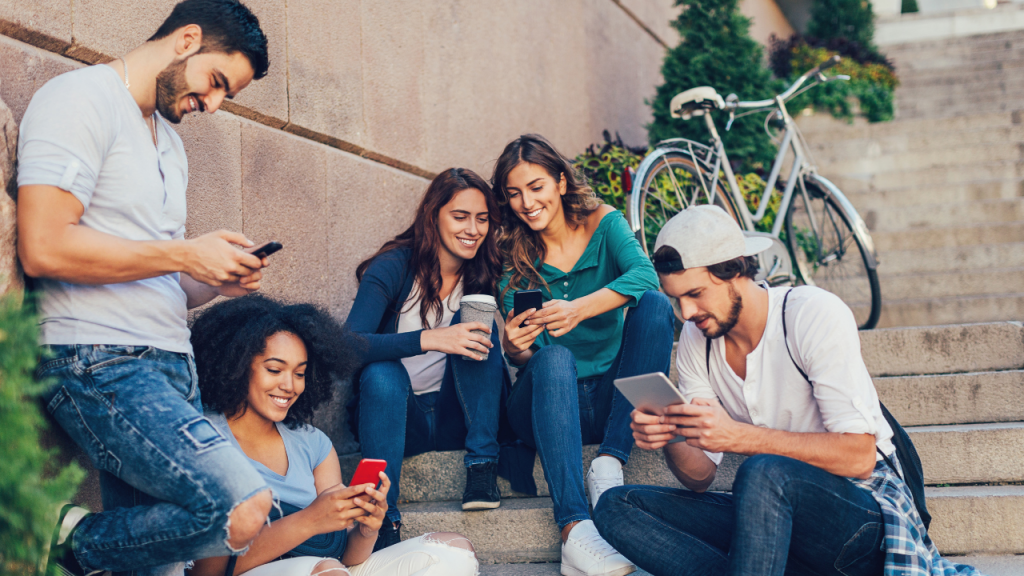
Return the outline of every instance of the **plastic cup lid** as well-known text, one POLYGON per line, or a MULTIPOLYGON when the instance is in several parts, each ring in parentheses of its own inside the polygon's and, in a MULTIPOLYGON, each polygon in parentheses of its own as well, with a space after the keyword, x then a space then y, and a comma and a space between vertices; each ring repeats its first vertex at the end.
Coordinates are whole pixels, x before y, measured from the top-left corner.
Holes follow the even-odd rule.
POLYGON ((496 301, 494 297, 489 295, 475 294, 477 295, 464 295, 461 299, 461 303, 471 302, 478 303, 483 303, 491 305, 496 307, 496 301))

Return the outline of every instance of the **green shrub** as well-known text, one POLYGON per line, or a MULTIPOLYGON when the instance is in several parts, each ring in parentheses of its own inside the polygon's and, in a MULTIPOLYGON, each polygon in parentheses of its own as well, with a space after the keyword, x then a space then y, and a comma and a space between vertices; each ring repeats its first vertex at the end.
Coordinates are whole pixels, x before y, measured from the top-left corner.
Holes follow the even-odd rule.
POLYGON ((36 400, 46 384, 35 382, 33 376, 39 353, 37 343, 38 329, 35 317, 12 295, 0 296, 0 444, 3 448, 3 463, 0 467, 0 575, 32 575, 43 557, 53 530, 59 503, 71 499, 85 472, 73 464, 58 471, 54 467, 55 451, 42 448, 39 442, 39 431, 45 425, 36 400))
MULTIPOLYGON (((688 121, 671 117, 669 107, 672 97, 685 90, 700 86, 712 86, 723 98, 733 92, 743 100, 767 99, 779 91, 781 83, 772 79, 770 72, 762 63, 763 49, 748 33, 750 20, 739 13, 736 0, 676 0, 684 9, 673 25, 685 40, 667 52, 662 66, 663 84, 658 87, 655 99, 651 102, 654 120, 647 128, 651 143, 673 137, 684 137, 704 142, 709 140, 703 121, 697 118, 688 121)), ((762 116, 754 115, 738 119, 728 132, 723 131, 727 114, 716 111, 715 118, 731 160, 747 170, 770 163, 775 151, 762 129, 762 116)))
POLYGON ((807 35, 824 40, 835 38, 844 38, 848 40, 858 42, 866 46, 871 46, 874 32, 874 20, 870 0, 815 0, 811 10, 811 19, 807 27, 807 35))
POLYGON ((601 144, 592 144, 581 154, 576 157, 575 163, 597 195, 606 203, 626 213, 627 196, 630 191, 623 188, 622 174, 626 167, 637 169, 644 156, 651 150, 647 148, 634 148, 626 146, 617 135, 615 140, 611 139, 608 130, 603 132, 605 142, 601 144))
POLYGON ((902 0, 901 7, 901 13, 914 13, 920 11, 916 0, 902 0))

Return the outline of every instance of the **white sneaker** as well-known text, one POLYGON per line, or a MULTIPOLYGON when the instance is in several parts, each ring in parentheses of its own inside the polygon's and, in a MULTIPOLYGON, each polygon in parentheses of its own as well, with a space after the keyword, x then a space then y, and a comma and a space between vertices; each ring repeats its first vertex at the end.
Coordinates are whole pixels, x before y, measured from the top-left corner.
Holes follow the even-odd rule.
POLYGON ((566 576, 622 576, 633 573, 637 567, 619 553, 601 537, 592 520, 583 520, 573 527, 561 549, 561 575, 566 576))
POLYGON ((593 460, 586 477, 586 486, 591 506, 595 508, 602 494, 611 488, 623 485, 622 463, 616 458, 611 456, 599 456, 593 460))

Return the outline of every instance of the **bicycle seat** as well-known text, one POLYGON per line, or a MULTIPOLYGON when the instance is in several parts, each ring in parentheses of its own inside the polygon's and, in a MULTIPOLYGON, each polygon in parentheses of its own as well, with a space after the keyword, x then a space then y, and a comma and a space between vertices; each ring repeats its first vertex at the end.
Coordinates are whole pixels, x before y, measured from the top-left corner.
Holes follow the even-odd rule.
POLYGON ((695 112, 700 111, 697 115, 701 115, 704 110, 709 110, 714 108, 725 109, 725 102, 715 89, 707 85, 689 89, 673 97, 670 103, 670 112, 672 117, 687 120, 693 116, 695 112))

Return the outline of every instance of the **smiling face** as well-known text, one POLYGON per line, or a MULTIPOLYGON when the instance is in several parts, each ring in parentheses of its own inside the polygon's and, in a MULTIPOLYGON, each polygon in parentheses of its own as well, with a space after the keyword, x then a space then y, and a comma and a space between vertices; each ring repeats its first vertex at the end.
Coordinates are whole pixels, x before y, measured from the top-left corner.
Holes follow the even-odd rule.
POLYGON ((669 296, 678 299, 683 318, 694 323, 707 338, 717 338, 725 335, 737 324, 743 305, 742 299, 733 286, 733 281, 720 280, 708 272, 707 268, 700 267, 667 274, 658 274, 663 291, 669 296))
POLYGON ((509 172, 505 186, 509 199, 509 205, 516 215, 534 231, 546 230, 552 223, 563 223, 565 219, 561 198, 566 194, 566 181, 563 176, 557 180, 541 166, 523 161, 509 172))
POLYGON ((211 51, 195 53, 175 60, 157 75, 156 94, 156 106, 161 116, 173 123, 179 123, 187 113, 206 111, 212 113, 218 109, 226 98, 232 98, 253 80, 253 69, 248 59, 241 53, 229 54, 211 51))
POLYGON ((484 194, 479 190, 473 188, 458 191, 448 203, 441 207, 438 214, 438 231, 441 241, 441 250, 460 261, 469 260, 475 257, 489 230, 489 212, 484 194))
POLYGON ((307 366, 307 352, 303 341, 297 336, 289 332, 278 332, 267 338, 264 352, 254 357, 250 366, 249 390, 247 400, 247 407, 263 418, 273 422, 282 422, 287 415, 289 408, 293 406, 305 389, 305 374, 307 366))

